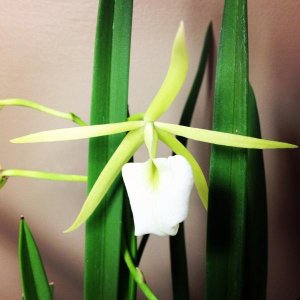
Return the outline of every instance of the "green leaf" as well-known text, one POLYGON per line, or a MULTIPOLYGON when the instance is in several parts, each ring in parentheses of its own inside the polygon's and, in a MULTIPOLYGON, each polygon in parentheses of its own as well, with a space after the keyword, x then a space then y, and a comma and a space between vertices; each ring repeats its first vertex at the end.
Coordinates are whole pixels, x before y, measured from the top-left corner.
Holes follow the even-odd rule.
POLYGON ((131 121, 129 122, 123 122, 111 124, 96 125, 90 126, 78 127, 59 129, 40 132, 28 135, 11 140, 12 143, 29 143, 52 142, 61 141, 76 140, 97 137, 109 135, 116 134, 136 129, 144 125, 144 121, 131 121))
MULTIPOLYGON (((206 277, 206 300, 224 299, 235 300, 243 299, 244 276, 245 266, 244 262, 245 257, 246 218, 248 185, 247 184, 248 162, 247 150, 221 146, 212 146, 210 172, 210 182, 208 215, 206 277)), ((245 135, 249 133, 248 118, 249 114, 248 103, 249 85, 248 78, 248 48, 247 25, 247 0, 225 0, 216 74, 213 125, 213 130, 245 135)))
POLYGON ((186 78, 189 63, 189 59, 187 50, 185 42, 184 30, 184 26, 183 22, 181 22, 174 41, 173 46, 171 59, 168 71, 164 81, 158 92, 151 103, 144 115, 144 121, 153 121, 157 119, 168 110, 168 109, 180 91, 183 84, 186 78))
MULTIPOLYGON (((182 136, 191 139, 212 144, 226 146, 242 148, 255 149, 269 149, 292 148, 298 148, 298 146, 292 144, 262 139, 236 134, 233 134, 225 132, 221 132, 217 130, 210 130, 195 128, 184 126, 159 122, 154 122, 156 127, 172 134, 182 136)), ((237 132, 240 130, 236 129, 234 130, 237 132)))
MULTIPOLYGON (((94 56, 94 68, 91 109, 91 125, 110 123, 123 122, 127 120, 127 107, 129 68, 132 7, 132 0, 100 0, 99 5, 94 56)), ((118 298, 119 273, 121 256, 121 246, 123 198, 124 189, 123 184, 115 184, 100 205, 89 219, 86 225, 85 258, 85 275, 84 294, 85 300, 101 300, 105 299, 114 300, 118 298)), ((89 148, 88 187, 91 190, 100 173, 120 143, 124 135, 123 134, 106 137, 90 139, 89 148)))
POLYGON ((25 300, 49 300, 53 299, 52 290, 49 285, 47 277, 41 258, 40 254, 31 232, 28 226, 23 217, 22 216, 20 221, 19 240, 19 260, 21 276, 22 286, 23 295, 25 300))
MULTIPOLYGON (((268 236, 267 205, 266 188, 263 155, 261 150, 248 150, 248 173, 247 180, 248 188, 247 209, 246 216, 247 222, 246 229, 245 262, 245 283, 243 299, 248 300, 256 299, 257 300, 262 300, 266 299, 268 261, 267 257, 268 253, 268 236)), ((248 117, 249 127, 249 132, 252 136, 261 137, 259 118, 254 93, 250 85, 249 92, 248 105, 249 113, 248 117)))

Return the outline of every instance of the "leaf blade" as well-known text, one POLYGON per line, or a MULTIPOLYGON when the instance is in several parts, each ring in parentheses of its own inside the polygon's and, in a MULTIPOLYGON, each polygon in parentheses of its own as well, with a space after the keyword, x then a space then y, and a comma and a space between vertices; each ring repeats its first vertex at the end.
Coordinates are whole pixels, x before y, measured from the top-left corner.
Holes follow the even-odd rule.
POLYGON ((36 300, 42 299, 49 300, 53 300, 52 292, 48 282, 47 276, 44 268, 40 254, 35 241, 29 228, 23 217, 20 219, 19 240, 19 261, 21 276, 23 294, 25 299, 36 300))
MULTIPOLYGON (((267 200, 264 164, 262 150, 248 150, 248 173, 247 182, 248 186, 247 201, 247 216, 245 258, 245 285, 243 299, 248 300, 254 299, 261 300, 266 299, 267 276, 268 266, 268 225, 267 200)), ((250 85, 249 92, 249 134, 257 137, 261 137, 260 125, 255 96, 252 88, 250 85)))
MULTIPOLYGON (((94 67, 91 109, 91 125, 110 123, 123 122, 127 120, 127 105, 129 73, 130 43, 132 15, 132 0, 123 1, 119 0, 100 0, 99 5, 94 56, 94 67)), ((84 295, 85 300, 118 299, 118 291, 120 271, 122 225, 123 195, 124 189, 123 185, 114 185, 105 198, 101 205, 88 220, 86 224, 85 252, 84 295)), ((106 137, 89 139, 88 190, 92 188, 101 171, 119 144, 124 134, 106 137)))
MULTIPOLYGON (((234 300, 242 299, 244 280, 244 263, 247 191, 247 150, 216 145, 213 144, 211 154, 209 202, 208 213, 207 242, 206 281, 206 299, 211 300, 215 299, 234 300)), ((213 130, 248 135, 248 111, 247 107, 248 87, 248 48, 247 25, 247 0, 225 0, 219 49, 216 76, 214 105, 213 130)))

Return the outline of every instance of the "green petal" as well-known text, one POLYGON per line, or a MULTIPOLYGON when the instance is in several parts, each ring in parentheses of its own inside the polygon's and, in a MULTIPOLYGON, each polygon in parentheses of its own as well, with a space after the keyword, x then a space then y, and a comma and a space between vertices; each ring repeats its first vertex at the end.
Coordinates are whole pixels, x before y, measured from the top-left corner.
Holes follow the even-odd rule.
POLYGON ((171 59, 168 71, 164 81, 158 92, 151 103, 144 116, 144 120, 149 121, 153 121, 157 119, 166 112, 178 94, 186 78, 189 62, 188 54, 185 42, 184 27, 183 21, 181 22, 174 41, 171 59))
POLYGON ((82 224, 89 218, 100 203, 112 184, 119 174, 123 165, 129 161, 129 160, 140 146, 141 146, 143 142, 143 138, 144 130, 139 128, 138 130, 132 131, 128 133, 114 153, 102 171, 96 182, 90 192, 78 216, 74 222, 65 232, 70 232, 76 229, 82 224))
POLYGON ((128 122, 123 122, 110 124, 96 125, 89 126, 68 128, 46 131, 36 133, 21 137, 11 140, 12 143, 28 143, 49 142, 60 141, 75 140, 102 136, 120 133, 122 132, 134 130, 143 126, 145 122, 141 121, 132 121, 128 122))
POLYGON ((226 146, 254 149, 265 149, 288 148, 298 148, 298 146, 291 144, 280 142, 261 139, 255 138, 234 134, 228 133, 189 127, 159 122, 155 122, 155 126, 160 129, 167 131, 172 134, 182 136, 191 139, 203 142, 226 146))
POLYGON ((158 140, 157 133, 154 129, 153 123, 151 122, 145 124, 144 137, 145 144, 148 150, 149 156, 152 159, 156 157, 157 152, 158 140))
POLYGON ((56 110, 53 109, 40 104, 29 100, 16 98, 14 98, 10 99, 0 100, 0 110, 2 107, 9 106, 21 106, 29 108, 55 116, 61 118, 68 119, 66 120, 71 120, 81 126, 85 126, 87 124, 76 115, 72 113, 66 113, 56 110))
POLYGON ((204 174, 196 160, 188 149, 182 144, 172 135, 162 130, 157 129, 157 131, 159 139, 172 149, 172 151, 179 155, 181 155, 186 158, 190 165, 191 165, 193 173, 195 185, 200 198, 205 208, 207 209, 208 205, 208 187, 204 174))

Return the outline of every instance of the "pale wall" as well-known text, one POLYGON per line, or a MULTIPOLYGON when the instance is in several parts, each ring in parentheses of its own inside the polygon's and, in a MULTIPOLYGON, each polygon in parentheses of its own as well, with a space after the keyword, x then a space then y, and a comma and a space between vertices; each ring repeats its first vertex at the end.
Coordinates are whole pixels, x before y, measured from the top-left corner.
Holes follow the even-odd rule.
MULTIPOLYGON (((93 44, 97 5, 97 1, 2 0, 0 14, 0 98, 19 97, 31 99, 63 111, 74 111, 88 121, 92 67, 93 44)), ((17 261, 18 216, 22 214, 26 217, 40 246, 50 279, 55 281, 57 299, 71 300, 82 299, 83 229, 67 235, 61 233, 73 220, 85 199, 85 188, 82 184, 35 181, 27 179, 11 179, 0 193, 0 299, 19 299, 21 294, 17 261)), ((300 1, 257 1, 251 0, 249 5, 250 65, 250 77, 257 96, 261 119, 263 137, 300 143, 299 124, 299 100, 300 50, 299 27, 300 1)), ((223 1, 180 0, 156 1, 136 0, 134 8, 130 90, 129 96, 132 113, 143 111, 159 87, 167 68, 172 40, 181 19, 185 21, 188 45, 191 57, 191 68, 184 88, 165 120, 177 122, 195 71, 207 24, 212 19, 216 43, 218 39, 223 1)), ((300 297, 299 281, 300 277, 299 192, 299 151, 265 151, 265 158, 269 204, 269 226, 270 234, 268 299, 295 299, 300 297)), ((21 108, 8 108, 0 112, 0 163, 5 168, 23 168, 82 174, 86 173, 87 141, 32 145, 10 145, 8 139, 36 131, 71 126, 69 122, 21 108)), ((206 214, 194 192, 189 218, 187 222, 187 244, 189 256, 191 299, 203 299, 203 287, 206 214)), ((168 239, 151 237, 142 265, 147 280, 160 299, 171 299, 168 248, 168 239)), ((212 93, 208 90, 212 83, 206 76, 192 126, 210 128, 212 93)), ((192 142, 190 146, 207 172, 209 147, 192 142)), ((139 161, 147 158, 143 152, 138 154, 139 161)))

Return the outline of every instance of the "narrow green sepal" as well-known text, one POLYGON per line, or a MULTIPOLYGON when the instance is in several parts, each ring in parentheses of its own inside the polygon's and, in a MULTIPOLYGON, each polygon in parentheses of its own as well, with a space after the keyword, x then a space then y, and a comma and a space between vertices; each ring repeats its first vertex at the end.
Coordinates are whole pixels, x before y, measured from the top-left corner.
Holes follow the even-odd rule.
POLYGON ((86 221, 90 217, 101 201, 117 177, 120 173, 122 166, 129 161, 129 160, 140 146, 142 145, 143 141, 143 129, 138 129, 128 133, 114 153, 111 158, 105 166, 94 185, 89 194, 78 216, 72 225, 68 229, 64 231, 65 233, 73 231, 86 221))
POLYGON ((63 141, 76 140, 97 137, 109 135, 116 134, 137 129, 144 125, 143 121, 129 121, 109 124, 94 125, 90 126, 76 127, 60 129, 45 131, 31 134, 11 140, 12 143, 29 143, 52 142, 63 141))
POLYGON ((165 79, 162 85, 147 110, 144 116, 144 121, 154 121, 167 111, 170 106, 178 94, 186 78, 189 63, 189 59, 188 52, 186 47, 184 31, 184 24, 185 23, 181 22, 174 41, 173 46, 171 59, 169 68, 165 79))
POLYGON ((162 129, 171 133, 172 134, 182 136, 191 139, 212 144, 226 146, 241 148, 256 149, 266 149, 295 148, 299 146, 291 144, 282 142, 268 140, 241 135, 218 131, 213 130, 209 130, 178 125, 159 122, 155 122, 155 127, 162 129))

